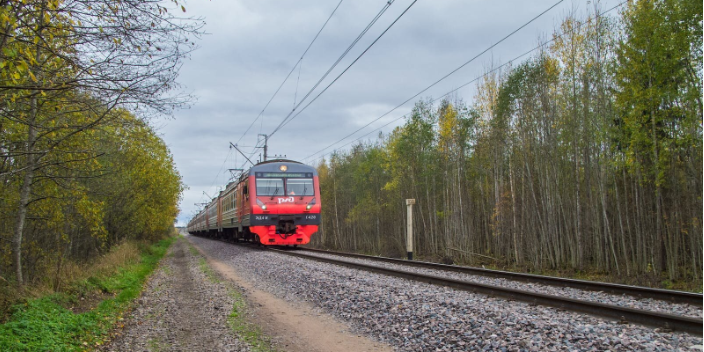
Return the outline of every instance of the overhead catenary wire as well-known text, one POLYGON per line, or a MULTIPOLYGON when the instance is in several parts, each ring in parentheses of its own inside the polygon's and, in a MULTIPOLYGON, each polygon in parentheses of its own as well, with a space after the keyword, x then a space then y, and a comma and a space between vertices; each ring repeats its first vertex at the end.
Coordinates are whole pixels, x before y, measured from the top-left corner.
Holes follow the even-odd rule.
MULTIPOLYGON (((495 72, 527 55, 548 45, 554 41, 563 37, 565 33, 555 36, 551 39, 517 56, 505 63, 451 90, 437 98, 432 100, 431 103, 434 103, 467 86, 495 72)), ((319 158, 310 159, 314 156, 324 151, 348 138, 394 111, 422 93, 422 91, 391 110, 368 123, 364 126, 340 139, 324 148, 304 158, 306 160, 314 160, 319 158)), ((342 148, 359 141, 372 133, 380 130, 397 121, 407 117, 407 113, 363 135, 358 138, 338 147, 342 148)), ((612 11, 624 5, 627 1, 619 3, 607 10, 596 14, 596 18, 612 11)), ((332 153, 335 151, 323 154, 320 158, 332 153)), ((577 27, 581 27, 584 23, 580 23, 577 27)), ((586 23, 592 22, 590 18, 586 23)), ((424 91, 428 89, 427 87, 424 91)))
POLYGON ((411 7, 415 4, 417 0, 414 0, 406 9, 402 14, 397 17, 392 24, 387 27, 385 31, 380 34, 357 58, 341 73, 327 86, 312 100, 305 106, 287 121, 284 121, 280 127, 283 127, 300 114, 309 106, 323 94, 329 88, 353 65, 383 36, 411 7))
MULTIPOLYGON (((311 48, 340 6, 344 0, 340 0, 310 43, 285 78, 261 111, 255 119, 251 123, 235 144, 239 143, 243 137, 247 134, 252 127, 263 115, 265 111, 295 70, 299 65, 307 53, 311 48)), ((224 169, 224 166, 233 151, 231 151, 226 157, 223 163, 209 188, 214 188, 218 178, 224 169)), ((250 159, 256 152, 257 148, 261 147, 257 144, 249 155, 250 159)), ((240 168, 244 167, 245 163, 240 168)))
POLYGON ((434 82, 417 93, 396 106, 387 112, 375 119, 353 132, 347 135, 340 140, 339 140, 311 155, 317 154, 346 139, 355 134, 401 107, 444 80, 454 74, 467 65, 472 62, 521 30, 551 10, 564 1, 565 0, 559 0, 551 6, 516 29, 478 54, 473 57, 434 82))
POLYGON ((294 66, 292 68, 283 81, 258 115, 252 122, 235 144, 239 143, 242 139, 248 132, 257 120, 263 115, 265 111, 287 81, 291 75, 299 65, 305 56, 317 39, 321 33, 340 6, 344 0, 340 0, 339 2, 315 36, 294 66))
MULTIPOLYGON (((391 5, 396 0, 389 0, 385 5, 347 48, 307 93, 292 109, 276 128, 269 134, 269 138, 278 131, 288 121, 292 119, 292 115, 300 105, 304 103, 305 101, 339 63, 379 19, 391 5)), ((382 35, 402 16, 417 0, 414 0, 412 4, 386 29, 382 35)), ((349 69, 350 65, 332 82, 334 83, 343 74, 349 69)), ((368 51, 381 36, 379 36, 364 52, 368 51)), ((353 65, 361 56, 354 60, 353 65)), ((323 90, 324 93, 330 85, 323 90)), ((314 100, 320 95, 319 93, 314 100)), ((310 105, 310 102, 306 107, 310 105)))
MULTIPOLYGON (((214 187, 216 187, 216 185, 218 178, 223 170, 224 170, 225 165, 232 154, 232 153, 231 149, 228 154, 226 156, 218 172, 217 172, 215 177, 211 183, 211 184, 208 189, 212 189, 214 187)), ((208 199, 207 202, 210 202, 211 200, 212 199, 208 199)))

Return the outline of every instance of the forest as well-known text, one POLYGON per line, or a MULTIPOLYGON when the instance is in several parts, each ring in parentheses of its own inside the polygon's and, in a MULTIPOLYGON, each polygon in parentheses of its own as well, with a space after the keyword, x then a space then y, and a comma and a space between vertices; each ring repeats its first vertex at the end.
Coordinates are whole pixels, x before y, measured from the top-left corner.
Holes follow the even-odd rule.
POLYGON ((420 258, 542 273, 558 272, 573 275, 604 275, 611 280, 632 284, 702 289, 702 2, 682 0, 641 0, 627 2, 614 16, 607 16, 596 6, 583 16, 569 14, 529 58, 514 64, 487 67, 470 102, 456 95, 418 100, 403 125, 386 135, 356 144, 351 150, 335 152, 318 164, 323 202, 323 223, 313 242, 315 246, 391 256, 405 256, 406 199, 413 199, 414 254, 420 258))
POLYGON ((76 266, 99 257, 126 240, 153 242, 172 232, 183 185, 169 149, 150 125, 150 119, 168 114, 189 101, 190 97, 180 94, 175 80, 181 63, 195 47, 189 39, 199 34, 202 22, 178 15, 186 10, 175 1, 168 1, 0 0, 0 299, 19 288, 41 286, 59 290, 76 266))

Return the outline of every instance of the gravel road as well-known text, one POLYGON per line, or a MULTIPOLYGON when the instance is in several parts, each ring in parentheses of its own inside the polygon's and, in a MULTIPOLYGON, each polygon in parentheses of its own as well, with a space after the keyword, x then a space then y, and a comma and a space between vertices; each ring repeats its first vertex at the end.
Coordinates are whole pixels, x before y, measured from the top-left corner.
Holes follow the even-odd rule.
POLYGON ((399 351, 656 351, 698 351, 702 343, 702 337, 633 325, 625 325, 577 313, 485 296, 346 268, 227 244, 202 238, 189 238, 210 256, 230 265, 258 288, 291 302, 306 301, 324 311, 350 323, 357 332, 394 346, 399 351))
POLYGON ((130 317, 125 321, 124 328, 108 345, 104 346, 103 351, 250 351, 249 345, 237 339, 228 326, 227 319, 233 306, 233 298, 229 295, 226 284, 212 282, 199 266, 200 256, 192 254, 185 239, 181 238, 173 245, 149 280, 130 317))

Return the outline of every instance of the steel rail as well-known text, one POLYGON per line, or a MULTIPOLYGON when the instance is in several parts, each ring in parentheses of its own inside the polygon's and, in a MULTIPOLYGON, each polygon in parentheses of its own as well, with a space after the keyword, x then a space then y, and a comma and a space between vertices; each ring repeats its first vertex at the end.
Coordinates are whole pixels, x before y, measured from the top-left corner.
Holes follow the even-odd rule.
POLYGON ((563 309, 614 319, 623 323, 635 323, 649 326, 674 330, 700 335, 704 332, 702 319, 681 316, 604 304, 595 302, 585 301, 489 285, 451 279, 399 270, 392 269, 340 260, 303 254, 299 251, 290 251, 268 248, 270 250, 281 254, 323 262, 386 275, 442 286, 450 287, 461 290, 493 296, 563 309))
POLYGON ((689 304, 701 307, 703 303, 703 295, 698 293, 642 287, 610 283, 597 282, 538 275, 462 266, 440 264, 420 261, 409 261, 409 260, 330 251, 307 248, 299 248, 299 250, 332 255, 386 262, 401 265, 476 275, 527 282, 538 283, 552 286, 569 287, 583 290, 596 291, 620 295, 624 294, 638 298, 648 298, 677 303, 689 304))

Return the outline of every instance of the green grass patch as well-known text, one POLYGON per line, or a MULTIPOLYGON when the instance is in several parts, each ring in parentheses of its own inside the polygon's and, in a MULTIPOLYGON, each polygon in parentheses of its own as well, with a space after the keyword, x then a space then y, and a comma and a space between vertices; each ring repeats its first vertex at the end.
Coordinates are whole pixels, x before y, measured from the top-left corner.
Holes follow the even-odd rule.
POLYGON ((240 293, 231 288, 230 293, 234 300, 233 308, 228 318, 228 323, 230 327, 237 335, 251 346, 251 350, 257 352, 275 352, 269 339, 264 336, 260 328, 246 321, 245 317, 245 313, 247 306, 245 299, 240 293))
POLYGON ((151 339, 148 341, 149 351, 154 352, 158 352, 162 351, 169 346, 168 345, 168 344, 161 343, 160 341, 151 339))
MULTIPOLYGON (((228 318, 228 323, 233 332, 240 338, 250 345, 252 351, 257 352, 277 352, 272 346, 270 340, 266 338, 259 327, 248 322, 245 317, 245 312, 247 308, 247 303, 243 296, 235 289, 231 286, 227 284, 229 293, 233 298, 234 302, 232 310, 228 318)), ((221 279, 208 264, 207 262, 191 244, 190 249, 191 254, 199 258, 199 269, 204 272, 210 281, 216 283, 222 283, 221 279)))
POLYGON ((108 337, 110 329, 122 319, 122 315, 134 299, 138 297, 148 276, 157 266, 159 262, 176 238, 170 238, 151 245, 141 245, 141 261, 120 268, 115 274, 104 277, 91 277, 78 285, 80 289, 71 294, 56 294, 32 300, 13 306, 11 316, 5 324, 0 325, 0 351, 82 351, 101 345, 108 337), (104 300, 93 309, 77 315, 65 307, 76 301, 79 293, 97 289, 114 297, 104 300))
POLYGON ((200 269, 204 272, 210 281, 214 283, 221 283, 221 279, 220 278, 207 263, 206 259, 202 257, 200 258, 199 259, 199 265, 200 269))

